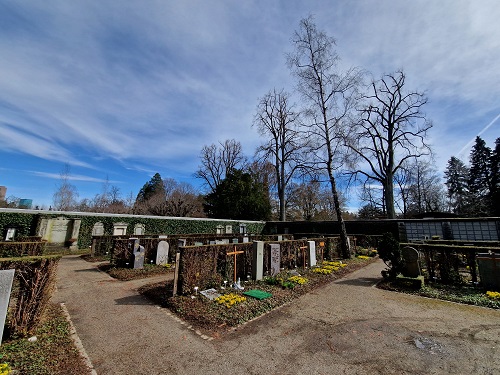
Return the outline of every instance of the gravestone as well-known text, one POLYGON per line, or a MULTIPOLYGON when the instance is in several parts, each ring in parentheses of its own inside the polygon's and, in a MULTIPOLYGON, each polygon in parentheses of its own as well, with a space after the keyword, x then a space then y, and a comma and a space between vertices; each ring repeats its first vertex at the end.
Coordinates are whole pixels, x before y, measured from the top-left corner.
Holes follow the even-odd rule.
POLYGON ((274 276, 280 273, 280 245, 278 244, 270 244, 270 262, 271 260, 270 272, 271 276, 274 276))
POLYGON ((232 225, 226 225, 225 229, 225 233, 228 234, 232 234, 232 225))
POLYGON ((5 241, 13 241, 16 233, 16 229, 17 228, 9 227, 6 232, 5 241))
POLYGON ((264 248, 264 241, 253 241, 252 262, 252 276, 254 280, 261 280, 263 277, 263 270, 264 248))
POLYGON ((92 236, 103 236, 104 234, 104 226, 102 222, 98 222, 94 224, 92 231, 92 236))
POLYGON ((158 238, 161 239, 167 239, 168 237, 168 235, 159 235, 158 238))
POLYGON ((140 246, 138 240, 134 246, 134 253, 133 251, 134 259, 134 269, 143 269, 144 267, 145 248, 142 246, 140 246))
POLYGON ((205 290, 201 291, 200 290, 200 294, 209 299, 209 300, 213 300, 221 296, 221 294, 217 292, 217 290, 213 288, 205 290))
POLYGON ((158 265, 163 265, 168 264, 169 256, 169 243, 165 241, 160 241, 158 244, 157 248, 156 263, 158 265))
POLYGON ((201 242, 194 242, 194 246, 203 246, 203 243, 201 242))
POLYGON ((240 234, 246 234, 246 224, 240 224, 240 234))
POLYGON ((123 222, 119 222, 117 223, 113 223, 113 235, 118 235, 123 236, 121 235, 126 235, 128 224, 123 222))
POLYGON ((209 242, 210 245, 213 245, 217 244, 217 241, 211 240, 209 242))
POLYGON ((283 241, 283 236, 282 235, 278 235, 277 238, 278 241, 283 241))
POLYGON ((419 255, 417 250, 411 247, 406 247, 402 248, 402 252, 403 262, 404 263, 402 271, 403 276, 415 278, 421 275, 418 261, 419 255))
POLYGON ((15 271, 13 268, 8 270, 0 270, 0 325, 1 329, 0 334, 0 344, 1 346, 2 337, 9 303, 12 286, 15 271))
POLYGON ((224 227, 222 225, 218 225, 216 228, 216 234, 219 235, 223 234, 224 227))
POLYGON ((243 237, 243 241, 241 242, 246 243, 250 242, 249 241, 249 238, 247 237, 243 237))
POLYGON ((233 244, 237 244, 238 242, 238 238, 233 238, 232 241, 233 244))
POLYGON ((187 240, 185 239, 178 239, 178 247, 185 247, 187 242, 187 240))
POLYGON ((316 258, 316 254, 315 241, 308 241, 309 259, 309 267, 313 267, 316 266, 317 262, 316 258))
POLYGON ((145 232, 145 225, 143 224, 138 224, 140 223, 136 224, 135 223, 134 230, 134 235, 143 235, 145 232))
POLYGON ((489 290, 496 290, 500 291, 500 254, 496 253, 479 253, 477 256, 478 267, 482 285, 489 290))

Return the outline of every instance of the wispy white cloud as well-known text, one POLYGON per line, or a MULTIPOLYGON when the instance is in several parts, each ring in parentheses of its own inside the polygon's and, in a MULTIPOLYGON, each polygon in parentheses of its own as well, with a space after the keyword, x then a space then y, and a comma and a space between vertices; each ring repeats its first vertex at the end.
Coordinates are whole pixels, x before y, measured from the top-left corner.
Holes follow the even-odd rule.
MULTIPOLYGON (((107 179, 96 178, 91 176, 79 175, 71 174, 63 177, 66 179, 72 181, 78 181, 93 182, 102 183, 119 184, 123 181, 115 181, 107 179)), ((37 176, 52 179, 61 180, 62 178, 61 174, 56 173, 52 173, 37 171, 27 171, 30 173, 37 176)))
MULTIPOLYGON (((257 132, 251 126, 258 98, 274 87, 292 90, 294 83, 285 65, 285 53, 292 50, 291 37, 301 18, 313 14, 319 27, 336 38, 343 66, 359 66, 373 73, 374 78, 403 67, 407 74, 409 88, 427 91, 429 101, 426 111, 435 128, 429 133, 441 167, 454 151, 448 144, 465 145, 499 112, 500 77, 498 73, 500 61, 500 3, 494 0, 475 1, 455 0, 402 2, 393 0, 279 1, 269 3, 220 1, 212 2, 189 0, 180 2, 166 1, 89 2, 76 0, 69 2, 52 1, 28 4, 11 2, 0 4, 0 134, 3 152, 29 155, 46 160, 105 171, 106 160, 113 159, 130 170, 152 173, 159 169, 189 177, 198 167, 198 155, 203 145, 230 138, 240 139, 246 153, 251 156, 260 141, 257 132)), ((495 122, 483 134, 490 145, 495 135, 495 122)))

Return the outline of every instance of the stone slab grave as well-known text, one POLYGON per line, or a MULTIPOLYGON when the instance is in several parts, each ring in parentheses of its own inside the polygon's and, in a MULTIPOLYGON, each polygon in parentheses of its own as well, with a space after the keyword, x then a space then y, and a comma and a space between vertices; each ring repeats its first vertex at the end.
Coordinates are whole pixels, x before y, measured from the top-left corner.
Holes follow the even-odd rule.
POLYGON ((217 290, 213 288, 205 290, 204 290, 199 293, 210 300, 213 300, 221 296, 221 294, 217 292, 217 290))
POLYGON ((168 264, 169 258, 169 243, 165 241, 160 241, 158 244, 157 248, 156 263, 158 265, 164 265, 168 264))
POLYGON ((12 286, 15 271, 13 268, 8 270, 0 270, 0 325, 1 329, 0 336, 0 344, 1 346, 2 337, 9 303, 12 286))
POLYGON ((407 246, 402 249, 402 255, 404 264, 402 271, 403 276, 407 277, 418 278, 421 274, 420 269, 418 261, 419 257, 418 251, 411 247, 407 246))
POLYGON ((280 255, 280 245, 278 244, 270 244, 270 275, 272 276, 276 276, 280 271, 280 260, 281 262, 280 255))

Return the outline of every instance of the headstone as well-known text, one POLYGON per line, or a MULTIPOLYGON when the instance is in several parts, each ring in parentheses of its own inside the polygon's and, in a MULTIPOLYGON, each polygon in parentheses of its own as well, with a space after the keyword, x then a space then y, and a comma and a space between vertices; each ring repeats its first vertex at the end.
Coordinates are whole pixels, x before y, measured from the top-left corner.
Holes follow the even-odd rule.
POLYGON ((222 239, 222 243, 225 244, 229 244, 230 243, 229 239, 222 239))
POLYGON ((280 245, 278 244, 270 244, 270 258, 271 262, 270 271, 271 276, 274 276, 280 273, 280 245))
POLYGON ((113 224, 113 235, 120 235, 118 236, 126 235, 128 225, 127 223, 119 222, 113 224))
POLYGON ((1 329, 0 336, 0 344, 1 346, 2 337, 9 303, 12 286, 15 271, 13 268, 8 270, 0 270, 0 325, 1 329))
POLYGON ((201 242, 194 242, 194 246, 203 246, 203 243, 201 242))
POLYGON ((15 236, 16 230, 16 228, 14 228, 10 227, 9 229, 8 227, 6 234, 5 241, 13 241, 15 236))
POLYGON ((232 239, 232 243, 233 243, 237 244, 238 242, 238 238, 234 238, 232 239))
POLYGON ((157 248, 156 263, 158 265, 163 265, 168 264, 169 258, 169 243, 165 241, 160 241, 158 244, 157 248))
POLYGON ((210 300, 213 300, 221 296, 221 294, 216 291, 217 290, 212 288, 200 292, 200 294, 204 296, 210 300))
POLYGON ((215 240, 215 244, 224 244, 226 243, 222 240, 215 240))
POLYGON ((208 243, 211 245, 213 245, 217 244, 217 241, 212 240, 208 243))
POLYGON ((98 222, 94 224, 92 232, 92 236, 103 236, 104 234, 104 226, 102 222, 98 222))
POLYGON ((249 241, 249 238, 247 237, 243 237, 243 241, 241 242, 246 243, 250 242, 249 241))
POLYGON ((218 225, 216 228, 216 234, 219 235, 223 234, 223 229, 225 228, 221 225, 218 225))
POLYGON ((146 225, 142 224, 137 223, 139 224, 135 224, 134 229, 134 235, 141 235, 145 234, 145 226, 146 225))
POLYGON ((159 235, 158 238, 161 239, 167 239, 168 237, 168 235, 159 235))
POLYGON ((500 290, 500 253, 478 253, 477 256, 478 267, 482 285, 489 290, 500 290))
POLYGON ((420 270, 418 260, 419 257, 418 252, 416 249, 407 246, 407 247, 402 248, 402 255, 404 264, 402 271, 403 276, 416 278, 416 277, 420 276, 420 270))
POLYGON ((133 252, 134 258, 134 269, 140 269, 144 268, 144 266, 145 248, 137 243, 138 247, 134 247, 134 254, 133 252))
POLYGON ((178 247, 185 247, 187 242, 187 240, 185 239, 178 239, 178 247))
POLYGON ((240 224, 240 234, 246 234, 246 224, 240 224))
POLYGON ((277 238, 278 241, 283 241, 283 236, 282 235, 278 235, 277 238))
POLYGON ((225 229, 225 233, 228 234, 232 234, 232 225, 226 225, 225 229))
POLYGON ((263 277, 263 270, 264 248, 264 241, 253 241, 252 266, 252 276, 254 280, 261 280, 263 277))
POLYGON ((58 244, 63 244, 70 239, 71 232, 69 232, 71 221, 64 217, 58 217, 53 219, 49 219, 49 228, 50 226, 49 235, 49 243, 58 244))
POLYGON ((316 258, 316 254, 315 241, 308 241, 309 259, 309 267, 311 267, 316 266, 317 262, 316 258))

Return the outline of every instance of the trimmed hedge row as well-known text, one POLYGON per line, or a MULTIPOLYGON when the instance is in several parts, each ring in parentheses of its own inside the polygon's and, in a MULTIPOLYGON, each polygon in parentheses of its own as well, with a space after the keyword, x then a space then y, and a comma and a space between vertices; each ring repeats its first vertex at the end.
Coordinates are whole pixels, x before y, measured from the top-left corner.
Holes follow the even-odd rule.
POLYGON ((42 255, 45 249, 45 242, 39 241, 34 242, 0 242, 0 258, 16 257, 29 256, 38 256, 42 255))
POLYGON ((37 326, 51 296, 55 283, 57 265, 61 257, 55 256, 22 257, 20 258, 4 258, 0 259, 0 269, 4 270, 9 269, 15 269, 14 284, 12 290, 6 326, 8 335, 12 335, 25 336, 31 333, 37 326))

